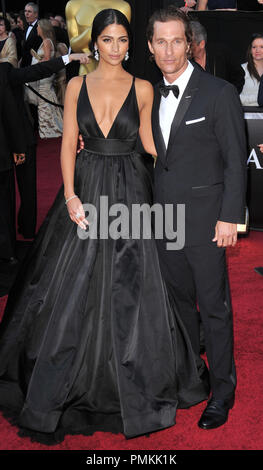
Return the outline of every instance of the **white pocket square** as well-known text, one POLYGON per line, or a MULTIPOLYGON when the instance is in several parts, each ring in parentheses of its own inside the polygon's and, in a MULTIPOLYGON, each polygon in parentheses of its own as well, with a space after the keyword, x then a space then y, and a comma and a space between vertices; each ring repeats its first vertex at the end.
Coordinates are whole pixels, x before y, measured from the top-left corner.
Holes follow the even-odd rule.
POLYGON ((186 125, 194 124, 205 120, 206 118, 204 117, 202 117, 200 118, 184 122, 186 123, 186 125))

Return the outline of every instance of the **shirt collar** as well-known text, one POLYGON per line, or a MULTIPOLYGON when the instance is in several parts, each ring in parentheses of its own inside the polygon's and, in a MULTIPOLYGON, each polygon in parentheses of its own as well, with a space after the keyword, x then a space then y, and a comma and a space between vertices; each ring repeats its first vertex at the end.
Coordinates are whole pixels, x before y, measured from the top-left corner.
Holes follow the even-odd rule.
POLYGON ((38 20, 37 18, 36 20, 29 25, 29 27, 33 27, 36 23, 38 20))

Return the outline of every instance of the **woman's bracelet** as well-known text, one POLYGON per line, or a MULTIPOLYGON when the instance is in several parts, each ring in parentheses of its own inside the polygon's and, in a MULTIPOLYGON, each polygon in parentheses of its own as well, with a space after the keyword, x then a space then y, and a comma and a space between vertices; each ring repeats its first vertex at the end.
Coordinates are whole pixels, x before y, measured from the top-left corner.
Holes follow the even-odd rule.
POLYGON ((78 197, 77 195, 74 195, 69 198, 65 200, 65 204, 67 205, 67 203, 71 200, 75 198, 79 198, 78 197))

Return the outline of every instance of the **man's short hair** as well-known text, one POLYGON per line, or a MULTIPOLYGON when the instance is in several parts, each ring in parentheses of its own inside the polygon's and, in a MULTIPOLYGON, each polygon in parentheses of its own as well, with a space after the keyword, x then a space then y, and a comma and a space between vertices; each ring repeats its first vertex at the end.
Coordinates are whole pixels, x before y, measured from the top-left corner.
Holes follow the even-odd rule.
POLYGON ((177 8, 173 5, 169 5, 168 7, 161 9, 155 11, 150 18, 148 24, 147 29, 147 33, 146 31, 148 41, 151 42, 154 34, 154 24, 157 22, 161 22, 165 23, 169 21, 181 21, 184 25, 185 29, 185 33, 186 39, 189 44, 192 42, 192 33, 190 25, 190 21, 188 17, 182 10, 177 8))
POLYGON ((27 6, 31 6, 33 9, 34 13, 38 14, 39 13, 39 9, 38 5, 32 2, 28 2, 25 6, 25 7, 27 6))
POLYGON ((193 20, 189 22, 192 30, 193 36, 193 41, 195 41, 198 45, 203 40, 204 40, 206 45, 207 41, 207 34, 206 30, 202 24, 198 21, 197 20, 193 20))

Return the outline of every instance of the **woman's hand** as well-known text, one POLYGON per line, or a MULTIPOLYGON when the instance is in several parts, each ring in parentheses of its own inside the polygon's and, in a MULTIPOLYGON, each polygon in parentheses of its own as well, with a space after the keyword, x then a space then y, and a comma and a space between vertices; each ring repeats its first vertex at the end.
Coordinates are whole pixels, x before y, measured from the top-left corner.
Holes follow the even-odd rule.
POLYGON ((82 229, 86 229, 88 222, 85 218, 85 213, 81 202, 79 198, 77 197, 73 199, 72 199, 67 203, 67 207, 71 220, 81 227, 82 229))

